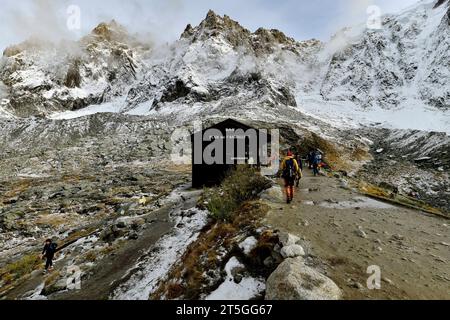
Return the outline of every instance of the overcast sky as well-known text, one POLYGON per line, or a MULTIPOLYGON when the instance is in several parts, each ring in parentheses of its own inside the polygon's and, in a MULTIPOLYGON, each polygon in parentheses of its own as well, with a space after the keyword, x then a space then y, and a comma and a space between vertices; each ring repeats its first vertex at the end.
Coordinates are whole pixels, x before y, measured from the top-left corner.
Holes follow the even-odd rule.
POLYGON ((288 35, 299 40, 314 38, 327 40, 340 28, 363 22, 367 19, 366 9, 371 5, 378 5, 383 13, 395 13, 419 1, 416 0, 271 0, 117 0, 2 0, 0 11, 0 50, 9 45, 20 42, 35 34, 51 40, 67 37, 77 37, 85 34, 100 22, 115 19, 133 32, 144 32, 159 40, 170 41, 177 39, 188 23, 196 25, 204 18, 208 10, 212 9, 219 14, 227 14, 247 28, 253 31, 260 27, 280 29, 288 35), (69 31, 67 27, 68 14, 67 10, 71 4, 79 6, 81 14, 81 31, 69 31))

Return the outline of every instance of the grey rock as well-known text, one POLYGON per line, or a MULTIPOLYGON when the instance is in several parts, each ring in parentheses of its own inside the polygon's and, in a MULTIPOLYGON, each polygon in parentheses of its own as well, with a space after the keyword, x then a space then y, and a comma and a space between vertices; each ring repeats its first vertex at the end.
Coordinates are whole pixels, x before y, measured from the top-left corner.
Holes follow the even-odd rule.
POLYGON ((339 187, 343 189, 348 189, 349 187, 348 181, 344 179, 341 179, 339 183, 339 187))
POLYGON ((103 230, 100 235, 100 239, 106 242, 112 242, 119 238, 123 237, 125 235, 125 231, 122 229, 120 229, 115 226, 110 226, 103 230))
POLYGON ((338 300, 342 298, 342 292, 332 280, 313 269, 305 265, 302 258, 291 258, 285 260, 268 279, 266 285, 266 300, 338 300))
POLYGON ((364 238, 368 238, 367 234, 366 233, 362 228, 363 227, 358 227, 358 228, 355 232, 355 234, 359 237, 364 238))
POLYGON ((243 276, 246 271, 247 270, 243 267, 236 267, 231 270, 231 274, 233 278, 233 281, 238 284, 242 282, 243 276))
POLYGON ((135 240, 139 239, 139 237, 138 233, 134 232, 133 232, 127 237, 131 240, 135 240))
POLYGON ((116 228, 122 229, 127 227, 127 224, 123 221, 118 221, 116 225, 118 227, 116 228))

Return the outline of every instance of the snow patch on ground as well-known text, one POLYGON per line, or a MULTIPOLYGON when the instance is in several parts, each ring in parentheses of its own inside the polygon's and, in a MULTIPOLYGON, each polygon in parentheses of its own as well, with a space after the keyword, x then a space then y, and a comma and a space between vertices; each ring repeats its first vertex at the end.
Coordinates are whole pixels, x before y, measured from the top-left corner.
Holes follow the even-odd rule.
POLYGON ((427 131, 434 131, 450 133, 450 112, 432 109, 419 101, 409 101, 397 108, 388 110, 380 108, 364 109, 349 101, 325 101, 318 96, 312 96, 306 97, 298 95, 297 100, 300 111, 309 116, 325 122, 337 128, 357 128, 363 126, 377 126, 392 129, 411 129, 427 131))
MULTIPOLYGON (((22 238, 17 236, 17 234, 9 232, 2 232, 0 235, 0 260, 5 261, 9 258, 13 256, 17 253, 27 249, 31 249, 34 241, 37 239, 33 237, 26 237, 22 238)), ((36 231, 40 231, 39 227, 35 226, 36 231)))
POLYGON ((55 114, 50 116, 49 118, 55 120, 66 120, 84 117, 95 114, 100 113, 118 113, 121 108, 121 104, 118 102, 109 102, 111 103, 106 103, 98 105, 92 105, 88 107, 79 110, 73 111, 69 111, 55 114))
POLYGON ((28 297, 23 300, 31 300, 36 301, 43 300, 47 300, 49 299, 45 296, 41 295, 41 293, 45 286, 45 283, 43 283, 39 285, 34 291, 30 292, 30 295, 26 296, 28 297))
POLYGON ((351 201, 331 202, 323 202, 318 205, 325 208, 340 209, 350 209, 359 207, 360 208, 368 208, 387 209, 391 209, 395 208, 395 207, 386 203, 369 198, 365 197, 357 197, 351 201))
POLYGON ((256 246, 258 241, 257 240, 255 237, 251 236, 246 239, 240 244, 239 243, 239 248, 242 249, 245 254, 249 254, 256 246))
POLYGON ((0 100, 0 118, 4 118, 8 119, 13 118, 15 117, 3 107, 3 104, 5 104, 8 102, 2 100, 1 102, 0 100))
POLYGON ((224 282, 213 292, 208 296, 207 296, 205 300, 239 300, 243 301, 252 299, 261 294, 265 289, 265 284, 264 280, 247 277, 243 278, 239 284, 235 283, 234 278, 232 274, 232 270, 236 268, 243 268, 244 266, 238 261, 236 257, 232 257, 229 261, 225 267, 225 269, 227 276, 224 282))
POLYGON ((81 248, 81 252, 86 252, 93 248, 96 242, 97 243, 99 241, 99 237, 96 235, 90 235, 92 236, 85 237, 80 239, 73 244, 72 245, 72 246, 77 248, 81 248))
POLYGON ((154 99, 151 100, 144 103, 139 104, 138 106, 131 110, 127 112, 126 113, 126 114, 131 115, 141 116, 149 114, 152 108, 153 103, 154 99))

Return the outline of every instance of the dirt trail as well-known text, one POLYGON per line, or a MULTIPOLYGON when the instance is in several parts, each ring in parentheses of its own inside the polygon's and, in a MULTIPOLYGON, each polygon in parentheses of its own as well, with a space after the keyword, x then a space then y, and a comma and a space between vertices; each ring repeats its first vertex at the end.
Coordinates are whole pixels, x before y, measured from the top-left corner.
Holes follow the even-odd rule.
POLYGON ((281 201, 268 203, 272 209, 266 218, 269 225, 276 229, 287 231, 302 238, 305 242, 305 246, 312 255, 311 262, 333 279, 344 292, 345 299, 450 299, 450 235, 449 220, 406 208, 372 200, 347 188, 342 188, 338 179, 322 176, 314 178, 307 169, 293 203, 288 205, 281 201), (381 268, 382 281, 380 290, 368 290, 366 283, 370 275, 366 273, 368 266, 376 265, 381 268))

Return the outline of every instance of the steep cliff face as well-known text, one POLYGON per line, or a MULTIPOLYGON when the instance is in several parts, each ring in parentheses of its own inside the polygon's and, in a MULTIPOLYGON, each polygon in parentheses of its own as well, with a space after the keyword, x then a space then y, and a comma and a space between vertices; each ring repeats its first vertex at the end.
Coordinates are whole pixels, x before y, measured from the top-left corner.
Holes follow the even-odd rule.
POLYGON ((450 88, 448 84, 450 80, 450 31, 448 16, 450 9, 447 1, 438 4, 431 2, 422 3, 398 15, 384 16, 381 30, 365 30, 355 39, 347 39, 348 45, 334 54, 321 89, 322 96, 330 100, 351 100, 364 107, 380 106, 384 108, 393 108, 416 101, 420 101, 430 106, 443 110, 448 110, 450 103, 450 88))

